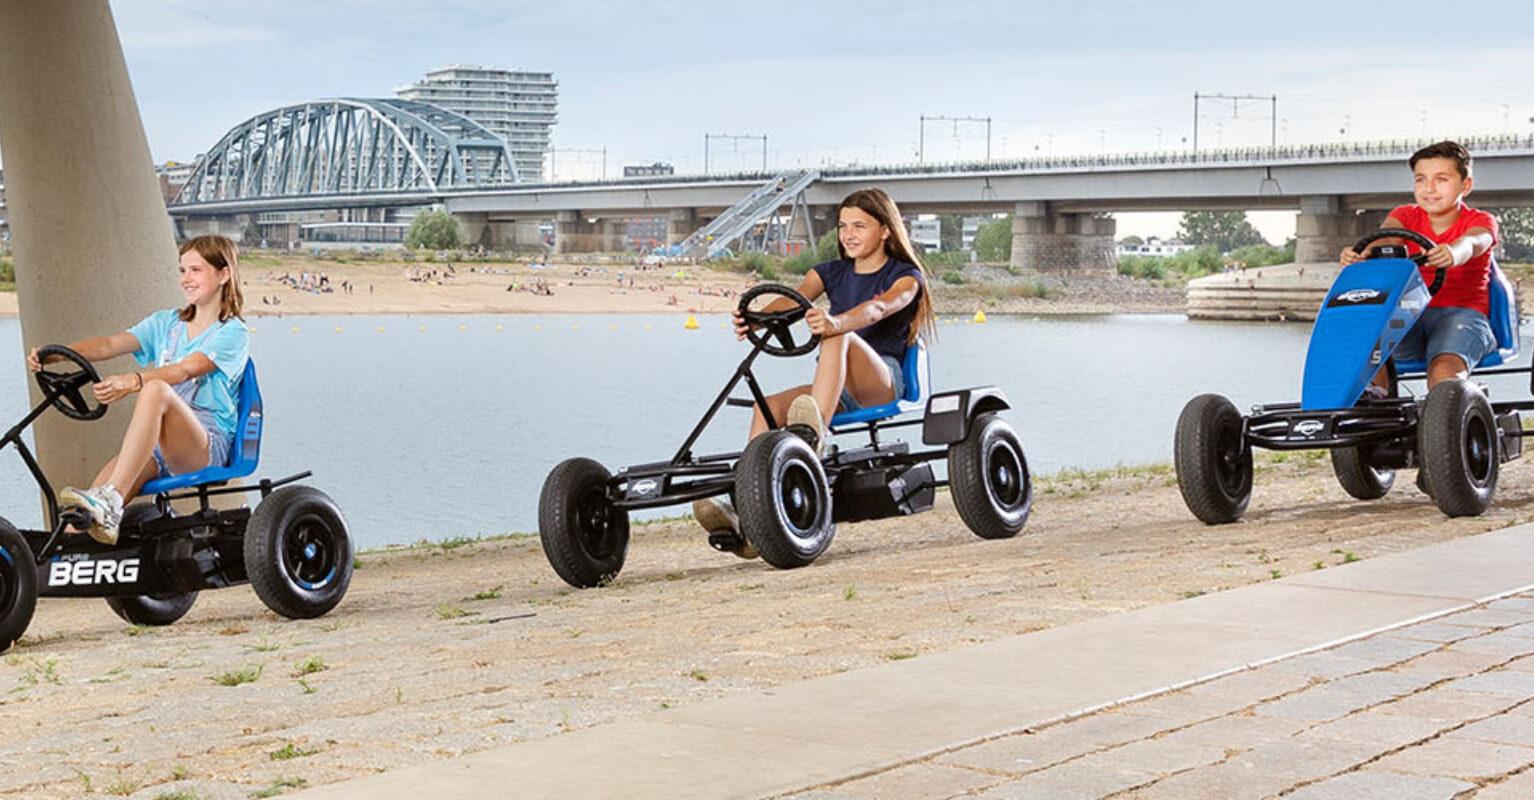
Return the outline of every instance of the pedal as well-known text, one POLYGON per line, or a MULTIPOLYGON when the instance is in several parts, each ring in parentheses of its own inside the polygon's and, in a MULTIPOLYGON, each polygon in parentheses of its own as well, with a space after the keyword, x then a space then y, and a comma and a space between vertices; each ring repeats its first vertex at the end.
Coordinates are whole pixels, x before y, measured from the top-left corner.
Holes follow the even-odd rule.
POLYGON ((737 553, 745 546, 745 540, 740 534, 728 531, 716 531, 708 533, 708 544, 716 551, 733 554, 737 553))
POLYGON ((820 437, 817 431, 812 427, 808 425, 798 424, 785 425, 784 429, 803 439, 810 445, 812 449, 818 447, 820 437))
POLYGON ((73 528, 77 531, 83 532, 87 531, 93 523, 93 519, 87 511, 78 507, 70 507, 60 511, 59 517, 64 526, 73 528))

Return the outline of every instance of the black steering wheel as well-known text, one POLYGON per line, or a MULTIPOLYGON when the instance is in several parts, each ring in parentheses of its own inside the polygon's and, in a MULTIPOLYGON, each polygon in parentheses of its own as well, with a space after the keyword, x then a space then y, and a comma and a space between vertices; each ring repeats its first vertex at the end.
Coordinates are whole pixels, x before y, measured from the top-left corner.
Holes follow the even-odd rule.
MULTIPOLYGON (((1404 229, 1385 228, 1373 232, 1360 239, 1351 248, 1354 252, 1362 254, 1367 246, 1380 239, 1393 238, 1405 239, 1421 248, 1422 252, 1412 256, 1406 256, 1404 252, 1396 251, 1390 248, 1377 248, 1370 258, 1382 258, 1405 257, 1420 266, 1426 266, 1427 252, 1439 244, 1419 233, 1404 229)), ((1446 269, 1437 267, 1433 280, 1428 287, 1429 295, 1435 295, 1442 286, 1446 276, 1446 269)))
POLYGON ((813 306, 811 302, 794 289, 780 284, 764 283, 750 288, 740 296, 737 312, 747 326, 746 338, 755 346, 770 355, 782 357, 794 357, 809 353, 819 345, 820 336, 811 334, 804 342, 796 343, 791 326, 800 321, 813 306), (776 295, 795 302, 794 308, 773 312, 752 310, 750 306, 753 301, 765 295, 776 295))
POLYGON ((92 403, 82 391, 87 386, 100 382, 100 377, 93 365, 76 351, 61 345, 49 345, 38 349, 38 358, 45 366, 35 374, 39 386, 44 394, 62 414, 72 419, 86 421, 98 419, 106 413, 107 405, 98 402, 92 403), (67 372, 49 372, 47 360, 54 355, 74 364, 78 369, 67 372))

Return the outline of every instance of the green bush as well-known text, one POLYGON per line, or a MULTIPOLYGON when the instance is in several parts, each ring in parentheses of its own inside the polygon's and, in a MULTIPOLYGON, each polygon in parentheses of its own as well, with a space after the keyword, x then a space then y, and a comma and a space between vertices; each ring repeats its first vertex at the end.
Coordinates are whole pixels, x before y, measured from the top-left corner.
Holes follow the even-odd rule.
POLYGON ((458 249, 461 245, 461 233, 456 219, 447 211, 426 211, 416 216, 407 233, 406 246, 413 249, 425 249, 433 251, 458 249))
POLYGON ((1241 247, 1228 254, 1227 261, 1235 265, 1245 267, 1261 267, 1294 262, 1294 253, 1292 249, 1275 247, 1265 244, 1241 247))
POLYGON ((1011 258, 1012 244, 1012 218, 1008 216, 983 223, 977 230, 973 246, 980 260, 986 262, 1009 262, 1011 258))
POLYGON ((1181 253, 1165 259, 1165 265, 1168 270, 1189 278, 1197 277, 1223 271, 1224 261, 1219 252, 1213 245, 1203 245, 1192 250, 1181 253))
POLYGON ((8 257, 0 257, 0 282, 14 283, 16 279, 13 261, 8 257))
POLYGON ((964 275, 958 270, 949 269, 941 274, 941 279, 944 283, 952 285, 963 285, 966 281, 964 275))
POLYGON ((970 254, 966 251, 942 251, 920 255, 925 266, 935 269, 940 267, 961 268, 970 263, 970 254))

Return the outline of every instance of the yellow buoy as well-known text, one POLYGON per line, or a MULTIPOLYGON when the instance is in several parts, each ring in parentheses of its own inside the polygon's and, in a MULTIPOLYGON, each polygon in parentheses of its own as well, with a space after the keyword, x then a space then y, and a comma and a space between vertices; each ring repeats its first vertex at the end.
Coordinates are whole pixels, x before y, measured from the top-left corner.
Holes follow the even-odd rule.
POLYGON ((297 325, 295 325, 291 327, 291 332, 294 333, 299 333, 301 328, 297 325))
POLYGON ((542 326, 541 323, 535 323, 532 329, 536 332, 542 330, 542 326))
POLYGON ((572 331, 579 331, 580 327, 579 323, 572 323, 571 328, 572 331))
POLYGON ((461 331, 466 331, 470 328, 465 324, 460 324, 457 328, 461 331))
POLYGON ((700 325, 695 315, 689 315, 685 321, 683 326, 685 330, 695 330, 699 329, 700 325))
POLYGON ((642 325, 644 330, 648 331, 653 329, 653 324, 647 322, 642 325))
POLYGON ((494 331, 503 331, 505 325, 498 323, 494 327, 494 331))
POLYGON ((339 326, 334 326, 333 331, 333 332, 337 333, 341 333, 344 331, 343 330, 342 326, 337 325, 339 326))
POLYGON ((972 321, 978 324, 983 324, 987 322, 987 318, 983 310, 977 310, 972 321))
POLYGON ((619 330, 620 328, 619 324, 615 323, 609 323, 609 329, 615 331, 619 330))
POLYGON ((248 329, 248 333, 255 333, 258 329, 254 326, 249 326, 248 329))
POLYGON ((379 325, 377 329, 380 333, 384 332, 387 330, 386 326, 379 325))
POLYGON ((426 332, 429 328, 425 325, 421 325, 417 328, 419 332, 426 332))

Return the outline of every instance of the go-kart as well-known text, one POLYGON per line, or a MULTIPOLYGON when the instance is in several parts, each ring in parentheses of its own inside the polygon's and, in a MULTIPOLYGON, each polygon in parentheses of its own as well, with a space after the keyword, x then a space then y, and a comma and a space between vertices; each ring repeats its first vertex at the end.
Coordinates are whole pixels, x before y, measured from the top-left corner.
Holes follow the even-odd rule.
POLYGON ((345 522, 335 502, 316 488, 292 484, 312 475, 307 471, 276 480, 264 479, 249 485, 223 486, 229 481, 251 475, 257 467, 263 423, 261 397, 253 361, 248 361, 240 382, 237 404, 238 424, 229 465, 151 480, 142 487, 141 495, 153 499, 125 507, 117 544, 106 545, 70 531, 85 531, 90 521, 82 509, 60 509, 54 490, 22 437, 22 432, 50 406, 74 420, 97 420, 108 407, 87 399, 89 386, 101 380, 91 363, 67 347, 52 345, 38 350, 45 365, 56 356, 76 369, 58 373, 46 367, 35 375, 44 397, 25 417, 0 438, 0 448, 13 444, 44 495, 49 530, 20 530, 0 517, 0 652, 10 647, 28 628, 38 596, 101 597, 127 623, 168 626, 189 612, 200 590, 221 588, 249 581, 266 607, 287 618, 315 618, 333 609, 346 593, 353 570, 353 548, 345 522), (214 495, 260 491, 257 508, 214 509, 209 502, 214 495), (173 511, 171 501, 196 497, 199 508, 182 516, 173 511))
MULTIPOLYGON (((1401 396, 1401 381, 1425 380, 1427 363, 1392 359, 1393 353, 1444 282, 1445 270, 1439 268, 1428 286, 1419 272, 1435 242, 1408 230, 1382 229, 1362 238, 1352 248, 1359 252, 1378 239, 1405 239, 1423 250, 1410 258, 1403 244, 1378 245, 1368 257, 1343 269, 1325 296, 1308 345, 1300 402, 1257 406, 1244 417, 1226 397, 1210 393, 1193 398, 1183 409, 1175 430, 1174 457, 1179 487, 1188 509, 1207 525, 1237 521, 1248 507, 1253 485, 1252 447, 1281 451, 1328 448, 1338 482, 1350 496, 1363 500, 1381 499, 1391 490, 1397 469, 1416 468, 1425 489, 1442 513, 1452 517, 1481 515, 1489 506, 1495 492, 1500 464, 1521 456, 1523 431, 1519 411, 1534 409, 1534 400, 1490 401, 1487 388, 1467 380, 1443 380, 1423 397, 1401 396), (1383 398, 1366 397, 1366 389, 1381 369, 1387 370, 1389 389, 1383 398)), ((1491 266, 1489 320, 1499 348, 1473 366, 1474 376, 1529 373, 1534 393, 1534 367, 1504 367, 1517 356, 1519 312, 1513 289, 1493 259, 1491 266)))
POLYGON ((959 515, 974 534, 987 539, 1011 538, 1024 527, 1033 499, 1031 478, 1020 442, 1012 427, 997 415, 1011 406, 1000 388, 986 386, 927 395, 929 379, 925 349, 918 344, 907 349, 904 358, 905 392, 890 404, 837 413, 830 421, 829 436, 866 433, 867 444, 845 449, 832 442, 820 458, 808 440, 814 432, 780 427, 751 368, 760 354, 790 358, 815 352, 820 338, 792 328, 812 306, 798 291, 776 284, 761 284, 743 293, 737 309, 747 325, 751 350, 670 460, 632 466, 613 474, 595 460, 574 457, 559 464, 549 473, 540 496, 539 527, 543 549, 557 575, 576 588, 596 587, 613 579, 624 565, 630 538, 629 513, 729 494, 733 499, 741 531, 710 533, 709 542, 716 550, 740 553, 741 536, 774 568, 806 567, 826 551, 834 536, 836 523, 910 515, 931 509, 937 487, 949 486, 959 515), (761 409, 769 428, 739 452, 695 456, 693 445, 724 405, 761 409), (923 444, 943 448, 912 452, 906 443, 880 441, 883 429, 921 425, 923 444), (934 476, 930 462, 947 459, 947 480, 934 476), (751 397, 730 397, 743 380, 751 397), (771 309, 783 297, 793 306, 771 309))

